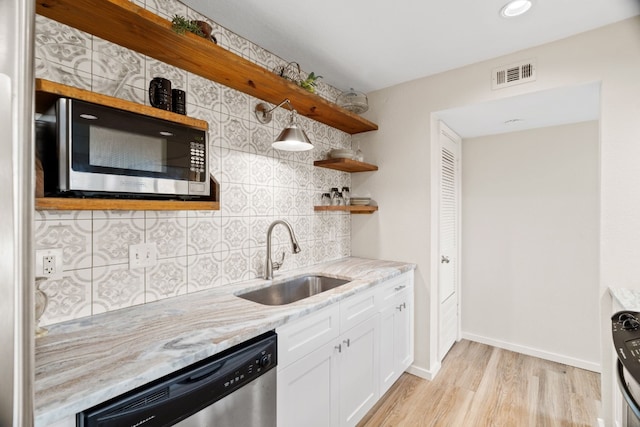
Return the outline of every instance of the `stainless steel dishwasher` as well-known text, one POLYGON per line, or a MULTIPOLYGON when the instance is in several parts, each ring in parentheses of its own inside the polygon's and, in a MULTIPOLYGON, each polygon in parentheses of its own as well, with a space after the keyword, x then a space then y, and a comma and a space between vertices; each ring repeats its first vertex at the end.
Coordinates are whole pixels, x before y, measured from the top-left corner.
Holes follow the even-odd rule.
POLYGON ((276 376, 277 352, 277 336, 274 331, 262 335, 116 398, 77 414, 77 427, 158 427, 163 426, 200 427, 276 427, 276 376))

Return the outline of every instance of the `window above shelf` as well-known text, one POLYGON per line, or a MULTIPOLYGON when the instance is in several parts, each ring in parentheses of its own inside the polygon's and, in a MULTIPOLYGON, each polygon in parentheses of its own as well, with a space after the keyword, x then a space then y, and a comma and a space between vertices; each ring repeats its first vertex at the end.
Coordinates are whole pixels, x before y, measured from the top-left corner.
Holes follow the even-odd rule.
POLYGON ((171 29, 171 22, 148 11, 127 0, 36 0, 36 13, 146 55, 273 104, 278 104, 285 98, 289 99, 299 114, 351 134, 377 130, 378 126, 362 117, 307 91, 267 70, 205 39, 190 33, 178 34, 171 29))

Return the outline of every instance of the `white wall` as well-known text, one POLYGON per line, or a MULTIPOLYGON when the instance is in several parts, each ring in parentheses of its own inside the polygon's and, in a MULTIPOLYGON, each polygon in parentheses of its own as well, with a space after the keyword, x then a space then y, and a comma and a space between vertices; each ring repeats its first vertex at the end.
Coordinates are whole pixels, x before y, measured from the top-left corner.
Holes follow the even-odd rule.
MULTIPOLYGON (((640 142, 640 16, 559 41, 447 72, 405 83, 369 94, 370 109, 365 115, 379 124, 380 130, 353 137, 360 142, 366 159, 379 164, 381 169, 377 173, 354 174, 351 180, 354 194, 370 193, 380 203, 380 210, 373 216, 352 216, 352 254, 416 262, 416 346, 414 367, 427 373, 434 371, 438 364, 434 344, 437 340, 432 304, 435 284, 432 278, 432 262, 437 258, 431 254, 430 237, 431 210, 430 201, 430 141, 437 134, 431 120, 431 114, 438 111, 543 90, 567 86, 601 82, 600 148, 601 195, 600 200, 600 272, 599 295, 601 303, 600 324, 603 343, 611 343, 607 309, 611 303, 606 290, 608 286, 640 287, 640 142), (490 70, 495 67, 516 62, 528 58, 537 58, 537 81, 495 91, 490 87, 490 70)), ((611 420, 611 410, 605 404, 613 389, 610 351, 602 349, 604 417, 611 420)))
POLYGON ((598 310, 598 240, 599 137, 598 123, 594 121, 467 139, 462 143, 462 331, 465 338, 593 370, 599 371, 600 353, 598 310), (569 336, 564 332, 572 322, 569 336))

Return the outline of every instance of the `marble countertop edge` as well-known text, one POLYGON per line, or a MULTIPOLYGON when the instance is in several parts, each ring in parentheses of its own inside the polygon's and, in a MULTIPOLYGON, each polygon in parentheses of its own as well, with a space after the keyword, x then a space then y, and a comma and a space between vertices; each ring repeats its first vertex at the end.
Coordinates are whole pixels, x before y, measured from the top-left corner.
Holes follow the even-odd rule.
POLYGON ((627 288, 621 288, 609 287, 608 289, 610 294, 615 301, 625 310, 640 311, 640 290, 627 288))

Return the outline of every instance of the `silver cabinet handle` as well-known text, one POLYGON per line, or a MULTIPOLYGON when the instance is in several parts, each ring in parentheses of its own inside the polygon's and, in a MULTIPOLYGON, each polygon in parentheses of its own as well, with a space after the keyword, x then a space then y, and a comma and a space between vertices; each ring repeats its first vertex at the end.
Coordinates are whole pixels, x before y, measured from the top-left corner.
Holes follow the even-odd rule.
POLYGON ((394 289, 395 291, 399 291, 405 288, 406 286, 407 285, 403 285, 399 286, 394 289))
POLYGON ((441 263, 448 263, 446 264, 450 263, 450 258, 447 256, 442 255, 441 259, 441 263))
POLYGON ((338 350, 339 353, 341 353, 342 349, 342 344, 339 344, 333 347, 337 350, 338 350))
POLYGON ((345 343, 347 347, 350 347, 350 339, 347 339, 343 341, 344 345, 345 343))
POLYGON ((397 306, 396 309, 399 311, 403 311, 401 310, 406 309, 406 302, 403 302, 403 303, 397 306))

